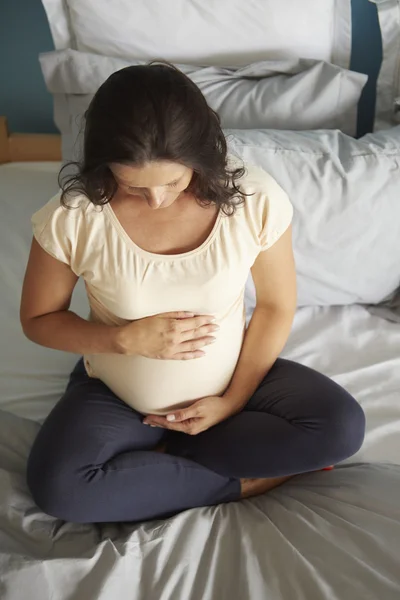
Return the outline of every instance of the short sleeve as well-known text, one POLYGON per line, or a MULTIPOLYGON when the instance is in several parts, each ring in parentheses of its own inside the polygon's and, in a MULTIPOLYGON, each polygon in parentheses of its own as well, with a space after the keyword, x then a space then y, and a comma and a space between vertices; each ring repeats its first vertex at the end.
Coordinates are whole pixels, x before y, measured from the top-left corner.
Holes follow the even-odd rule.
POLYGON ((77 215, 69 214, 72 212, 77 212, 74 208, 68 209, 64 207, 60 204, 60 196, 57 195, 38 211, 31 218, 33 233, 36 240, 45 251, 53 257, 66 264, 71 265, 71 256, 75 241, 77 215))
POLYGON ((263 195, 265 203, 265 207, 263 212, 260 239, 261 250, 264 251, 270 248, 283 234, 287 230, 291 223, 293 218, 293 207, 286 193, 275 180, 269 177, 268 188, 263 195))

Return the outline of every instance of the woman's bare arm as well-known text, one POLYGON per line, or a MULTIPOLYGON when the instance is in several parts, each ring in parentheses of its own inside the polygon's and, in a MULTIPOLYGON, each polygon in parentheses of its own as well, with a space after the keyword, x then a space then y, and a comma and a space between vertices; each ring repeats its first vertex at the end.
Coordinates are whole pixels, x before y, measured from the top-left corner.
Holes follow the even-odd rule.
POLYGON ((256 307, 246 333, 242 350, 233 378, 224 396, 229 398, 238 411, 242 409, 275 362, 287 341, 291 328, 296 307, 296 276, 292 245, 291 226, 270 249, 260 253, 252 268, 252 274, 256 290, 256 307))
POLYGON ((78 278, 67 265, 57 260, 44 251, 35 239, 33 239, 23 286, 20 313, 20 319, 24 333, 32 341, 46 347, 78 354, 107 353, 118 353, 122 351, 119 347, 119 338, 120 328, 90 322, 80 317, 69 309, 73 291, 77 282, 78 278))

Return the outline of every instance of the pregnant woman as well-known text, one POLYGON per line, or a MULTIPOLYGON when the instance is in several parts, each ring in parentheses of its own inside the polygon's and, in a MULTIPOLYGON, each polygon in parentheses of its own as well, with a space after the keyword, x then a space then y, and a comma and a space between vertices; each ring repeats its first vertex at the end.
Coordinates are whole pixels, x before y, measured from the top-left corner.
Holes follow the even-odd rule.
POLYGON ((278 357, 288 337, 296 306, 295 270, 291 242, 292 207, 284 191, 265 171, 227 156, 227 145, 216 114, 210 109, 198 88, 183 73, 164 63, 130 67, 113 74, 97 91, 86 114, 83 157, 72 176, 63 180, 61 192, 33 216, 34 236, 22 294, 21 321, 26 337, 43 346, 83 355, 73 370, 65 392, 44 423, 31 450, 27 472, 28 485, 38 506, 49 515, 75 522, 136 521, 166 517, 190 508, 234 501, 266 492, 297 474, 323 469, 354 454, 363 443, 365 420, 361 407, 347 392, 325 376, 306 367, 278 357), (90 318, 83 319, 69 309, 72 292, 79 278, 84 279, 90 306, 90 318), (244 313, 244 287, 250 269, 255 283, 257 303, 247 331, 244 313))

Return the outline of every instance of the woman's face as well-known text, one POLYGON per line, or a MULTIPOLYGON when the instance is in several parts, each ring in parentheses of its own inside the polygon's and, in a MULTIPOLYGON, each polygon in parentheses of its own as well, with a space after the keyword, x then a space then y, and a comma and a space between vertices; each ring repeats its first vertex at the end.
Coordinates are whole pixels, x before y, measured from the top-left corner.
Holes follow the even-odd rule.
POLYGON ((155 209, 166 208, 172 205, 181 193, 186 190, 190 183, 193 175, 193 170, 181 164, 165 161, 149 162, 145 166, 138 167, 114 163, 110 164, 110 168, 118 185, 120 190, 125 194, 140 198, 147 203, 151 209, 155 209))

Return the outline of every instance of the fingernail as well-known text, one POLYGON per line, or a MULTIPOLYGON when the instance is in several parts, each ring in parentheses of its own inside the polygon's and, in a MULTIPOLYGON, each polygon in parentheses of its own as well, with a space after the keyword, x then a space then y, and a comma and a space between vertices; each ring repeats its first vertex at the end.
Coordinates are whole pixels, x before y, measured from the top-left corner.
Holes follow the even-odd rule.
POLYGON ((170 421, 175 421, 175 415, 167 415, 167 420, 170 421))
POLYGON ((150 426, 154 428, 154 427, 158 427, 159 426, 155 425, 150 424, 150 426))

